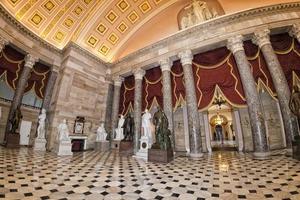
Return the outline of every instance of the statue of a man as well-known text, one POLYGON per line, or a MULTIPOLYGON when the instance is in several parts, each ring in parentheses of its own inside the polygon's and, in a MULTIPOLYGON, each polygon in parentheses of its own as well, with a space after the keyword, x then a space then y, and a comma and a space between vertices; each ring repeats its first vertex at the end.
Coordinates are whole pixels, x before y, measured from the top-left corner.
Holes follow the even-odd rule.
POLYGON ((20 123, 20 121, 22 118, 23 117, 20 109, 20 105, 19 104, 13 114, 11 121, 10 119, 11 127, 11 133, 14 133, 12 134, 16 133, 16 132, 18 128, 20 123))
POLYGON ((144 136, 148 137, 150 145, 152 145, 153 142, 152 141, 151 125, 151 119, 152 117, 147 108, 142 116, 142 127, 144 132, 144 136))
POLYGON ((43 108, 41 112, 41 113, 38 118, 39 120, 38 124, 39 123, 37 130, 37 138, 41 139, 45 139, 45 126, 46 114, 46 110, 43 108))
POLYGON ((58 140, 61 141, 70 141, 69 135, 69 131, 68 127, 66 123, 66 119, 65 118, 61 124, 59 124, 58 129, 58 140))
POLYGON ((100 127, 97 129, 97 136, 96 140, 97 142, 100 141, 106 141, 107 135, 106 131, 104 127, 104 123, 101 123, 100 127))
POLYGON ((125 120, 123 115, 121 115, 118 122, 118 126, 116 130, 115 129, 116 135, 115 140, 123 140, 124 136, 123 131, 123 125, 125 120))
POLYGON ((294 86, 293 89, 293 91, 290 98, 289 104, 290 110, 291 108, 292 113, 298 117, 298 121, 300 118, 300 93, 299 88, 298 86, 294 86))

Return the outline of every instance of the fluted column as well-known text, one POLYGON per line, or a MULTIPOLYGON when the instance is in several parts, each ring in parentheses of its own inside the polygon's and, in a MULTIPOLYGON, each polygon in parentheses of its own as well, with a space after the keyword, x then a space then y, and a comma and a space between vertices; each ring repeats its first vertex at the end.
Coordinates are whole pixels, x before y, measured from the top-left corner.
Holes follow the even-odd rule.
POLYGON ((183 68, 185 85, 186 97, 187 106, 188 120, 188 126, 190 141, 190 156, 195 158, 203 156, 202 151, 202 145, 200 127, 200 122, 197 104, 195 85, 192 68, 192 64, 193 56, 191 51, 189 50, 185 50, 187 51, 180 52, 178 56, 179 56, 183 68))
POLYGON ((300 23, 295 24, 293 25, 291 30, 289 32, 290 36, 295 37, 298 41, 300 44, 300 23))
POLYGON ((11 105, 8 117, 8 119, 6 127, 6 132, 7 134, 10 130, 10 125, 9 121, 11 120, 13 114, 17 108, 17 107, 21 105, 22 100, 25 89, 27 85, 28 79, 30 78, 30 74, 32 69, 34 65, 37 61, 38 59, 35 57, 29 54, 25 57, 25 63, 21 74, 19 78, 11 105))
POLYGON ((57 78, 58 74, 57 72, 52 70, 50 73, 50 74, 46 88, 44 96, 44 98, 43 102, 42 107, 43 108, 47 111, 49 111, 51 103, 51 100, 53 95, 53 91, 57 78))
POLYGON ((1 36, 0 37, 0 52, 2 52, 2 50, 6 47, 4 46, 8 45, 9 41, 8 43, 8 40, 7 40, 1 36))
POLYGON ((162 71, 162 75, 163 95, 163 109, 168 119, 169 125, 169 130, 171 130, 171 134, 172 138, 171 138, 173 150, 175 150, 175 138, 173 120, 173 116, 172 97, 171 76, 171 72, 172 62, 169 60, 171 59, 165 59, 160 61, 160 66, 162 71))
POLYGON ((266 158, 269 154, 269 148, 267 144, 267 139, 266 132, 265 121, 257 90, 256 89, 255 81, 250 69, 250 65, 248 62, 243 46, 243 37, 240 35, 233 37, 228 40, 227 48, 232 51, 235 58, 241 79, 246 98, 248 106, 248 112, 249 112, 251 128, 253 137, 254 149, 254 156, 259 159, 260 158, 266 158))
POLYGON ((145 71, 141 69, 138 69, 134 71, 135 83, 134 103, 134 154, 136 154, 138 152, 139 148, 139 141, 141 134, 141 123, 142 105, 142 86, 143 76, 145 75, 145 71))
POLYGON ((287 148, 291 149, 292 145, 291 142, 294 134, 298 134, 298 126, 296 117, 292 113, 289 107, 289 99, 291 94, 289 88, 288 84, 281 66, 271 44, 269 35, 271 30, 266 29, 255 32, 254 37, 252 41, 259 46, 263 54, 265 59, 272 78, 273 83, 277 93, 278 98, 285 129, 285 135, 287 148))
POLYGON ((113 97, 112 114, 112 119, 111 124, 112 122, 111 129, 113 131, 111 131, 109 139, 110 139, 110 143, 112 141, 114 137, 114 133, 115 129, 117 126, 118 121, 119 107, 120 95, 120 91, 121 85, 124 79, 122 77, 118 76, 113 79, 114 87, 113 97))

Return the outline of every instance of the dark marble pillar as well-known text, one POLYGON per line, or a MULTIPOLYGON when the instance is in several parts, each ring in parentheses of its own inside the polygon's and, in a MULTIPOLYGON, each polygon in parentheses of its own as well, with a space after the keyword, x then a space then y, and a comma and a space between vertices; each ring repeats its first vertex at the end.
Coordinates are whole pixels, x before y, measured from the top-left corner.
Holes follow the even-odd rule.
POLYGON ((113 99, 112 112, 111 131, 112 129, 111 134, 109 138, 110 138, 110 143, 113 140, 115 132, 115 128, 117 127, 118 121, 119 107, 120 95, 120 91, 121 85, 123 81, 123 78, 119 76, 113 79, 114 84, 113 99))
POLYGON ((191 51, 189 50, 185 50, 187 51, 180 52, 178 56, 181 60, 181 63, 183 67, 186 95, 187 108, 188 118, 188 126, 190 142, 190 155, 192 158, 203 157, 202 150, 201 131, 199 115, 197 104, 197 102, 195 86, 194 78, 192 68, 192 64, 193 56, 191 51))
POLYGON ((12 118, 14 113, 18 106, 20 106, 22 101, 23 96, 27 83, 28 79, 30 78, 30 74, 33 67, 35 63, 38 59, 33 56, 29 54, 25 57, 25 63, 21 74, 18 80, 18 81, 11 106, 10 109, 6 126, 6 135, 10 130, 10 124, 9 122, 12 118))
POLYGON ((292 149, 292 144, 291 142, 294 134, 298 134, 298 126, 296 117, 292 113, 289 107, 289 100, 291 95, 288 84, 281 66, 271 44, 269 36, 270 32, 268 29, 266 29, 255 32, 253 42, 259 46, 262 52, 265 59, 273 81, 277 94, 284 124, 286 143, 288 149, 292 149))
POLYGON ((255 83, 254 77, 253 77, 250 69, 250 65, 247 59, 243 46, 243 36, 239 35, 228 39, 227 49, 231 50, 235 58, 241 79, 246 98, 248 106, 248 110, 250 118, 251 130, 253 135, 254 151, 254 157, 258 159, 263 159, 269 156, 269 148, 267 142, 266 130, 265 121, 261 104, 259 98, 255 83))
POLYGON ((112 112, 113 102, 114 86, 112 81, 110 80, 105 81, 107 82, 108 86, 107 91, 106 106, 105 123, 105 128, 108 133, 112 133, 112 112))
POLYGON ((51 71, 46 88, 43 102, 42 107, 43 108, 47 111, 51 110, 50 109, 52 96, 53 96, 53 90, 57 79, 58 73, 55 71, 51 71))
POLYGON ((143 76, 145 75, 145 71, 141 69, 138 69, 134 71, 135 83, 134 105, 134 135, 134 154, 136 154, 138 152, 139 148, 139 140, 141 136, 141 123, 142 105, 142 86, 143 76))
POLYGON ((163 91, 162 89, 163 97, 163 109, 168 119, 169 125, 169 130, 171 130, 171 139, 173 150, 175 150, 175 138, 173 120, 173 115, 172 96, 171 77, 171 72, 172 62, 169 60, 171 59, 165 59, 160 61, 160 65, 162 72, 162 79, 163 91))

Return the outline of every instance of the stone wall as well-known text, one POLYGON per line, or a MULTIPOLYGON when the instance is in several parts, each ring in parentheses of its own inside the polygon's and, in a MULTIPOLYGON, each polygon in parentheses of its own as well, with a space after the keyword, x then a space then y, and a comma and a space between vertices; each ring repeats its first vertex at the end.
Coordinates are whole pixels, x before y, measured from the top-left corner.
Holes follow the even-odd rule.
POLYGON ((185 142, 185 135, 183 113, 183 108, 179 108, 174 112, 173 116, 174 120, 174 125, 175 143, 175 149, 176 151, 180 151, 184 152, 186 151, 185 142))
POLYGON ((50 135, 50 141, 48 145, 48 149, 52 150, 57 134, 57 127, 62 121, 65 118, 69 127, 70 132, 73 133, 74 123, 76 116, 84 116, 86 121, 83 134, 88 136, 87 148, 93 148, 96 136, 97 127, 105 120, 106 104, 108 89, 108 84, 105 79, 106 67, 98 64, 78 53, 76 49, 72 49, 65 53, 65 59, 62 65, 62 70, 58 73, 60 74, 59 81, 57 85, 57 93, 55 96, 51 120, 50 135))
MULTIPOLYGON (((36 133, 39 110, 26 107, 23 106, 22 105, 21 110, 23 117, 22 121, 23 120, 32 122, 31 133, 30 132, 29 146, 33 145, 34 140, 36 133)), ((3 143, 4 140, 5 130, 7 119, 10 107, 10 103, 6 102, 0 101, 1 112, 0 123, 0 143, 3 143)))

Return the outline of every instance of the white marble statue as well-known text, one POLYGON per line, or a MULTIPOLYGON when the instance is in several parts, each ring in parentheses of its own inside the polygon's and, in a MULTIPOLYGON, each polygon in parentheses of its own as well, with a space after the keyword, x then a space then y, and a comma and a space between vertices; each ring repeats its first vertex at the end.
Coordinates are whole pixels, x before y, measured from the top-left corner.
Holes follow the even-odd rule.
POLYGON ((101 141, 103 141, 101 142, 106 141, 107 135, 106 131, 104 127, 104 123, 101 123, 100 127, 97 129, 97 135, 96 140, 97 142, 101 141))
POLYGON ((70 141, 69 135, 69 131, 68 127, 66 123, 66 119, 65 118, 61 124, 59 124, 58 129, 58 140, 61 141, 70 141))
POLYGON ((39 123, 37 131, 37 138, 40 139, 45 139, 45 126, 46 114, 46 110, 43 108, 41 112, 41 113, 38 118, 39 120, 39 122, 37 123, 39 123))
POLYGON ((118 126, 115 131, 116 133, 115 141, 116 140, 123 140, 124 138, 123 130, 123 126, 125 119, 123 115, 121 115, 118 122, 118 126))
POLYGON ((151 146, 153 142, 152 138, 151 125, 151 119, 152 117, 147 108, 142 116, 142 127, 144 132, 144 136, 146 136, 149 140, 149 142, 150 146, 151 146))

